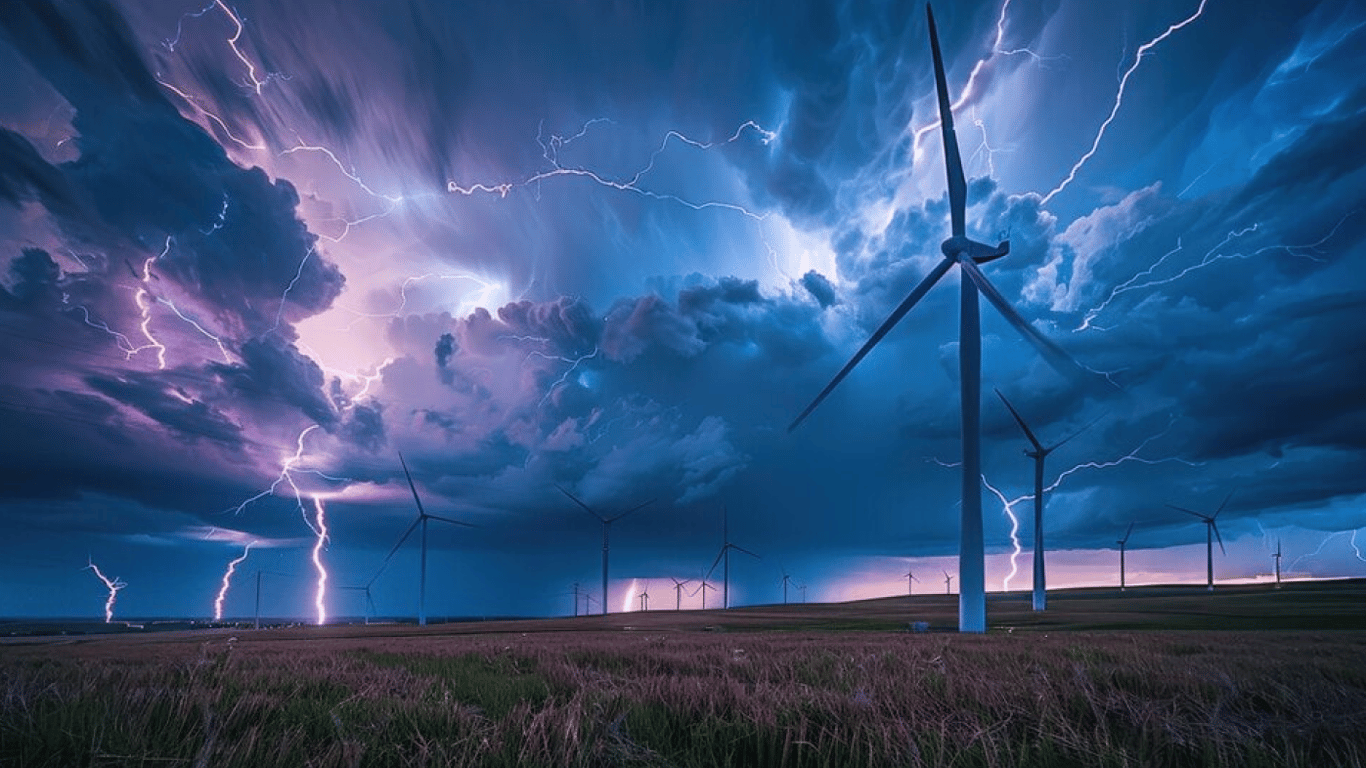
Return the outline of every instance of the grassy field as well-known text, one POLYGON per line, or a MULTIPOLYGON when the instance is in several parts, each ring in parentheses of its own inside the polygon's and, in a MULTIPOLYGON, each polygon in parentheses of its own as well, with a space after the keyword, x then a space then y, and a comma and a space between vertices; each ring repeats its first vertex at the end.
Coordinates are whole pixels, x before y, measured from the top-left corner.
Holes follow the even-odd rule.
POLYGON ((992 598, 992 632, 984 636, 887 631, 920 619, 939 629, 952 625, 953 598, 940 595, 853 603, 474 624, 226 630, 13 640, 0 646, 0 764, 8 766, 504 766, 906 765, 911 766, 1361 766, 1366 760, 1366 639, 1362 582, 1227 589, 1211 595, 1188 588, 1060 592, 1043 618, 1032 615, 1022 595, 992 598))

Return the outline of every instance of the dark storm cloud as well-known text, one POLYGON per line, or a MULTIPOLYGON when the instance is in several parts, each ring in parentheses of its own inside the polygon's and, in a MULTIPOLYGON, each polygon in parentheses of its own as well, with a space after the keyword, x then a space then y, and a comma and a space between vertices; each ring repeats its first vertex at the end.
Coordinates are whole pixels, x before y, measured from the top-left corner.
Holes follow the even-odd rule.
MULTIPOLYGON (((2 26, 10 42, 72 104, 80 158, 51 167, 22 149, 12 135, 5 138, 5 155, 19 167, 5 176, 19 176, 49 197, 68 199, 64 186, 86 201, 99 223, 124 235, 125 246, 157 253, 172 239, 166 257, 158 261, 156 270, 237 319, 231 333, 243 338, 273 329, 278 314, 293 322, 328 307, 344 281, 339 271, 315 251, 316 239, 297 218, 298 196, 288 181, 271 182, 260 169, 242 169, 228 160, 222 148, 198 127, 182 118, 159 91, 121 17, 109 5, 93 0, 59 6, 33 3, 7 7, 2 26)), ((75 235, 87 234, 94 223, 67 217, 61 222, 75 235)))
POLYGON ((353 407, 347 414, 340 430, 341 437, 371 453, 375 453, 386 444, 385 428, 383 420, 383 407, 377 403, 363 403, 353 407))
POLYGON ((192 440, 202 437, 235 447, 241 444, 241 428, 216 409, 198 399, 187 402, 185 394, 168 391, 165 385, 150 375, 130 375, 124 378, 97 376, 87 377, 86 382, 95 390, 115 400, 131 406, 149 417, 173 430, 180 437, 192 440))
POLYGON ((337 414, 323 393, 324 375, 315 362, 300 352, 295 345, 272 336, 248 341, 240 347, 241 364, 210 364, 210 370, 219 377, 232 389, 252 401, 278 401, 297 408, 316 423, 330 430, 337 422, 337 414))
POLYGON ((836 303, 838 299, 833 284, 825 276, 814 270, 811 270, 804 274, 801 280, 802 285, 824 309, 836 303))

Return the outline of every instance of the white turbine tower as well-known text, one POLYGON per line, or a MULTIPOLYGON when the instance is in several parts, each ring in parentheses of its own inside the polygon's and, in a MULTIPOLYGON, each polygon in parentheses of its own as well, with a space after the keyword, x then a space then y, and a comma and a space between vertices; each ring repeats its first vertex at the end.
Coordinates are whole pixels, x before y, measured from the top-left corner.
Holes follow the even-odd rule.
POLYGON ((1121 591, 1126 591, 1125 560, 1125 553, 1127 544, 1133 529, 1134 524, 1131 522, 1124 537, 1116 542, 1119 548, 1120 560, 1119 559, 1120 571, 1120 585, 1121 591))
POLYGON ((680 580, 670 576, 675 585, 676 599, 676 611, 681 611, 681 596, 684 586, 692 580, 680 580))
POLYGON ((1207 527, 1207 587, 1210 592, 1214 590, 1212 548, 1213 541, 1217 538, 1221 548, 1221 553, 1226 554, 1217 526, 1216 519, 1226 506, 1234 492, 1230 492, 1224 501, 1212 515, 1208 515, 1171 504, 1167 504, 1168 507, 1181 511, 1200 518, 1207 527))
POLYGON ((1054 368, 1071 376, 1088 374, 1059 347, 1031 326, 984 275, 978 265, 1003 257, 1010 251, 1008 240, 993 247, 966 237, 966 182, 956 138, 942 57, 932 11, 927 3, 927 13, 945 157, 947 183, 951 214, 951 237, 941 244, 943 258, 900 304, 805 410, 789 425, 789 432, 796 428, 911 309, 956 263, 961 270, 959 351, 962 453, 962 495, 959 564, 960 595, 959 606, 959 631, 979 633, 986 632, 985 563, 981 493, 980 426, 981 346, 979 291, 1024 338, 1035 346, 1054 368))
MULTIPOLYGON (((945 570, 944 574, 945 578, 946 590, 946 595, 951 593, 951 582, 953 577, 947 572, 945 570)), ((961 605, 961 599, 960 602, 961 605)))
POLYGON ((905 574, 908 580, 908 596, 913 594, 913 582, 919 580, 914 577, 913 571, 908 570, 907 574, 905 574))
POLYGON ((399 458, 416 505, 418 516, 391 549, 374 577, 366 585, 367 589, 379 576, 387 565, 414 530, 420 526, 420 572, 418 602, 418 622, 420 626, 425 626, 427 622, 426 618, 425 603, 427 567, 427 538, 428 520, 436 520, 454 525, 473 528, 478 526, 449 518, 426 513, 419 496, 405 460, 400 452, 399 458))
POLYGON ((601 603, 603 615, 608 614, 608 595, 609 543, 610 528, 612 523, 652 503, 653 499, 646 501, 612 517, 604 517, 578 498, 562 487, 556 486, 562 493, 603 524, 602 575, 602 594, 601 603))
POLYGON ((1045 611, 1047 602, 1045 567, 1043 514, 1044 508, 1044 466, 1046 457, 1051 453, 1083 432, 1095 422, 1088 424, 1052 446, 1046 447, 1041 444, 1023 418, 998 388, 995 392, 1007 408, 1033 447, 1024 451, 1025 455, 1034 460, 1034 531, 1032 605, 1034 611, 1045 611))
POLYGON ((704 575, 699 586, 690 596, 696 596, 700 591, 701 595, 701 606, 702 610, 706 610, 706 590, 710 589, 715 592, 716 588, 706 581, 706 576, 704 575))
POLYGON ((732 549, 737 550, 758 559, 762 559, 760 556, 744 548, 729 542, 728 535, 728 517, 726 509, 723 504, 723 544, 711 568, 706 572, 706 576, 710 576, 718 564, 724 560, 723 577, 723 609, 729 609, 728 589, 729 585, 729 554, 732 549))

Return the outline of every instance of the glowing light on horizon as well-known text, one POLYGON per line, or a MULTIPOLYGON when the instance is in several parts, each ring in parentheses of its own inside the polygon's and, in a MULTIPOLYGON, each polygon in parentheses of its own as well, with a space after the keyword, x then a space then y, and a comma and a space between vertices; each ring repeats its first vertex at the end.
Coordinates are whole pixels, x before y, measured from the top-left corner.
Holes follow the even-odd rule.
POLYGON ((214 604, 214 621, 222 621, 223 605, 230 587, 232 577, 238 565, 247 559, 254 542, 249 542, 240 556, 230 562, 222 578, 221 585, 214 604))
POLYGON ((1040 205, 1047 205, 1052 198, 1069 186, 1085 163, 1095 154, 1106 132, 1122 106, 1124 95, 1130 78, 1140 65, 1151 49, 1181 29, 1197 20, 1203 13, 1208 0, 1200 0, 1199 6, 1193 14, 1185 19, 1170 26, 1164 32, 1140 46, 1135 53, 1133 62, 1121 77, 1110 113, 1100 126, 1090 148, 1072 167, 1067 175, 1057 187, 1041 198, 1040 205))
POLYGON ((111 623, 118 592, 127 587, 127 583, 117 577, 111 579, 105 576, 92 560, 88 560, 88 564, 85 569, 92 570, 109 591, 105 606, 105 623, 111 623))
POLYGON ((638 587, 637 583, 637 579, 633 578, 629 588, 624 598, 623 606, 621 612, 630 612, 637 609, 632 607, 635 600, 638 587))

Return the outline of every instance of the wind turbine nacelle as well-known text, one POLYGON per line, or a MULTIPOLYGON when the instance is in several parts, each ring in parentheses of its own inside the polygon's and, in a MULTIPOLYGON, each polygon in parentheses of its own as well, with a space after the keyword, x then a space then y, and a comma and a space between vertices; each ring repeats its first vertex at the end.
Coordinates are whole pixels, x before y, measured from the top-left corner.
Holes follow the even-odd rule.
POLYGON ((976 264, 983 264, 1005 256, 1010 252, 1009 240, 1005 240, 994 246, 978 242, 965 237, 955 236, 944 241, 941 246, 941 250, 946 257, 953 260, 960 260, 964 258, 971 258, 976 264))

